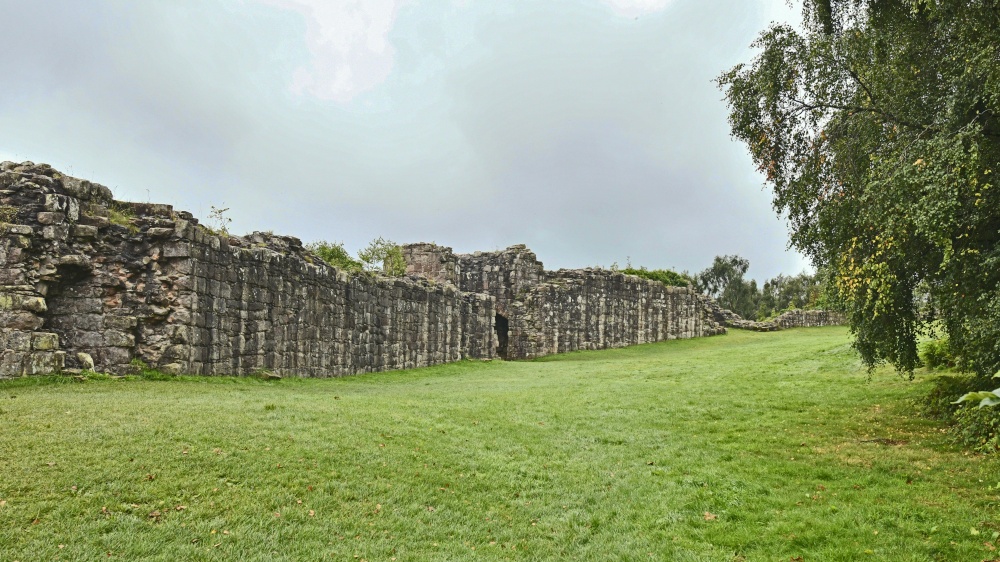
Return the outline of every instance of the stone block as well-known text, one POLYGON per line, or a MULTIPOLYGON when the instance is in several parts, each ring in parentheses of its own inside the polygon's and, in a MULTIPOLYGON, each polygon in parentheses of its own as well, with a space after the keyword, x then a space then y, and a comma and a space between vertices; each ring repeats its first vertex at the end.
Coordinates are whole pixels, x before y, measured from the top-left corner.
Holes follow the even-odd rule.
POLYGON ((125 331, 135 327, 138 322, 137 318, 132 316, 113 316, 109 315, 104 317, 103 324, 106 329, 125 331))
POLYGON ((174 234, 175 230, 174 228, 153 227, 155 228, 149 228, 146 232, 147 236, 151 238, 163 238, 168 237, 174 234))
POLYGON ((110 225, 110 221, 107 217, 95 215, 86 215, 81 218, 81 224, 92 226, 98 229, 105 229, 110 225))
POLYGON ((56 350, 59 346, 59 339, 58 335, 54 333, 38 332, 31 333, 31 349, 38 351, 51 351, 56 350))
POLYGON ((111 202, 113 198, 111 190, 102 185, 85 180, 64 176, 60 180, 64 190, 71 195, 76 198, 89 201, 91 200, 107 204, 111 202))
POLYGON ((23 363, 24 367, 24 374, 29 375, 54 374, 61 372, 65 365, 65 352, 58 351, 54 352, 50 351, 40 351, 29 353, 23 363))
POLYGON ((171 363, 165 364, 159 367, 160 371, 166 374, 173 375, 179 375, 183 372, 183 367, 180 363, 171 363))
POLYGON ((119 347, 130 348, 135 345, 135 337, 131 334, 124 332, 114 330, 104 331, 103 337, 105 345, 112 347, 119 347))
POLYGON ((74 238, 87 239, 92 239, 96 237, 98 233, 98 227, 96 226, 81 224, 76 224, 71 226, 71 234, 74 238))
POLYGON ((38 222, 43 225, 51 225, 62 224, 66 219, 65 213, 59 212, 40 212, 37 216, 38 222))
POLYGON ((64 240, 68 237, 69 231, 69 226, 64 224, 62 225, 54 225, 44 226, 42 229, 42 235, 45 240, 64 240))
POLYGON ((22 331, 8 330, 2 330, 0 333, 0 349, 16 351, 29 351, 31 347, 31 333, 22 331))
POLYGON ((43 312, 47 309, 44 304, 44 298, 40 297, 40 293, 32 285, 9 285, 5 287, 0 286, 0 302, 8 304, 5 306, 0 303, 0 309, 25 310, 36 312, 43 312), (41 299, 41 304, 37 301, 41 299))
POLYGON ((44 322, 44 319, 30 312, 0 310, 0 328, 6 328, 30 332, 40 329, 44 322))
POLYGON ((22 225, 10 224, 5 227, 6 233, 24 236, 28 236, 33 234, 33 230, 31 226, 27 225, 22 225))
POLYGON ((87 370, 94 370, 95 366, 94 359, 90 354, 83 352, 78 352, 76 355, 77 361, 82 369, 87 370))
POLYGON ((161 255, 166 258, 170 258, 189 257, 191 254, 191 245, 187 242, 175 242, 164 244, 162 253, 161 255))

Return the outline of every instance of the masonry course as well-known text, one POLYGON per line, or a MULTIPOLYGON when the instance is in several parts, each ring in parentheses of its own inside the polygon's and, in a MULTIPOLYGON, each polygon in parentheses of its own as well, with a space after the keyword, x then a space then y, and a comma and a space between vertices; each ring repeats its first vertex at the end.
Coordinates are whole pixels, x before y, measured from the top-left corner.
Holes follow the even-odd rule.
MULTIPOLYGON (((599 349, 724 333, 727 319, 712 301, 688 287, 667 287, 658 282, 600 269, 546 271, 533 253, 521 244, 501 251, 456 255, 450 248, 424 243, 403 246, 408 275, 399 278, 335 269, 304 248, 297 238, 257 232, 243 237, 211 231, 189 213, 161 204, 119 202, 105 186, 64 175, 44 164, 2 162, 0 174, 0 378, 91 369, 111 373, 134 373, 142 363, 167 372, 209 375, 242 375, 265 372, 314 378, 419 367, 468 359, 524 359, 582 349, 599 349)), ((806 326, 815 319, 808 316, 788 321, 806 326)))

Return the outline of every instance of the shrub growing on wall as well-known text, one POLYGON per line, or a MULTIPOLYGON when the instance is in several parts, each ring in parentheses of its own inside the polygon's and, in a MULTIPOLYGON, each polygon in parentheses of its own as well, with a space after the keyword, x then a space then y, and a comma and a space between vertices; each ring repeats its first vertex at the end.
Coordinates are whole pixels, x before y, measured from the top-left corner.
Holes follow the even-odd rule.
POLYGON ((621 273, 638 276, 644 278, 658 281, 667 286, 674 286, 685 287, 693 282, 687 275, 670 270, 661 269, 649 270, 644 267, 636 268, 629 267, 621 270, 621 273))
POLYGON ((351 256, 344 247, 343 243, 323 241, 306 244, 306 249, 310 251, 325 262, 335 267, 351 271, 362 271, 362 264, 351 256))
POLYGON ((371 242, 367 247, 358 253, 358 257, 366 271, 383 273, 387 275, 396 277, 404 275, 406 270, 406 263, 400 246, 390 240, 379 237, 371 242))

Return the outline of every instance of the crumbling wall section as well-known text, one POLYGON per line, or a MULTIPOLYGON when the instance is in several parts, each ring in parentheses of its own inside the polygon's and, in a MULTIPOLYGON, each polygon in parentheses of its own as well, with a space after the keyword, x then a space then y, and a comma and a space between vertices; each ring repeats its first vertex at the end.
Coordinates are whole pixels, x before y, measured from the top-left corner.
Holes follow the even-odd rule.
POLYGON ((485 293, 493 296, 496 301, 497 313, 508 317, 513 303, 523 298, 527 291, 546 280, 546 273, 541 262, 537 260, 535 254, 523 245, 513 245, 504 250, 495 252, 480 252, 458 255, 459 271, 459 287, 462 291, 485 293))
POLYGON ((789 310, 771 320, 757 321, 744 319, 738 314, 728 309, 724 309, 712 298, 702 295, 702 299, 716 321, 724 326, 760 332, 778 331, 782 329, 798 327, 816 327, 838 325, 847 325, 847 316, 839 312, 823 310, 789 310))
MULTIPOLYGON (((175 301, 169 282, 159 276, 158 266, 153 262, 154 232, 162 226, 156 212, 132 217, 133 209, 115 206, 108 188, 65 176, 45 165, 2 163, 0 169, 0 271, 0 339, 4 345, 0 361, 0 377, 57 372, 65 368, 91 368, 95 366, 117 373, 127 368, 139 345, 155 348, 168 342, 170 327, 164 321, 175 301), (111 220, 127 213, 131 218, 126 227, 111 220)), ((146 205, 142 207, 170 213, 170 207, 146 205)))
POLYGON ((179 358, 181 370, 198 374, 243 373, 264 369, 315 377, 421 367, 469 358, 492 359, 495 346, 493 330, 494 303, 488 296, 463 294, 450 284, 437 284, 414 278, 390 278, 364 273, 347 274, 316 260, 311 263, 302 252, 301 244, 294 238, 253 234, 236 247, 223 239, 203 236, 189 225, 184 228, 181 253, 189 253, 191 266, 191 318, 187 326, 188 341, 179 358))
POLYGON ((260 369, 304 376, 326 376, 430 365, 465 358, 492 358, 495 352, 494 301, 486 295, 465 295, 455 288, 418 279, 392 279, 364 273, 346 274, 310 256, 295 238, 256 234, 246 238, 215 234, 200 226, 190 214, 162 205, 115 202, 107 188, 60 174, 46 165, 2 163, 0 171, 0 378, 87 368, 116 373, 134 371, 134 358, 168 371, 202 374, 248 374, 260 369))
POLYGON ((449 247, 439 246, 433 243, 415 243, 402 246, 402 251, 406 266, 407 274, 423 277, 436 282, 451 283, 458 286, 461 273, 461 269, 458 258, 449 247))
POLYGON ((673 339, 700 337, 725 333, 725 328, 715 321, 697 293, 686 287, 668 287, 659 282, 599 269, 563 270, 548 273, 548 280, 528 290, 521 301, 512 307, 511 328, 508 357, 529 358, 577 350, 613 348, 673 339))
POLYGON ((847 325, 847 320, 846 315, 839 312, 823 310, 791 310, 783 313, 771 321, 782 328, 807 327, 816 327, 836 325, 847 325))

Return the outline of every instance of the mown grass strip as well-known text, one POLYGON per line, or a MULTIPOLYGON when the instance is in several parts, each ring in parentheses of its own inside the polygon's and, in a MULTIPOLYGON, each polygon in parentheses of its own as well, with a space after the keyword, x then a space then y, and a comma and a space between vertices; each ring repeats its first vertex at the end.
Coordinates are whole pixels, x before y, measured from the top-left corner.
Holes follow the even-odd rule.
POLYGON ((929 381, 908 382, 887 371, 869 378, 861 369, 842 327, 758 334, 736 331, 726 336, 550 357, 530 362, 460 363, 418 370, 323 380, 262 381, 230 378, 70 382, 39 379, 0 384, 0 560, 224 560, 467 560, 982 560, 996 557, 998 464, 995 458, 967 454, 950 445, 936 424, 914 415, 913 401, 929 391, 929 381))

